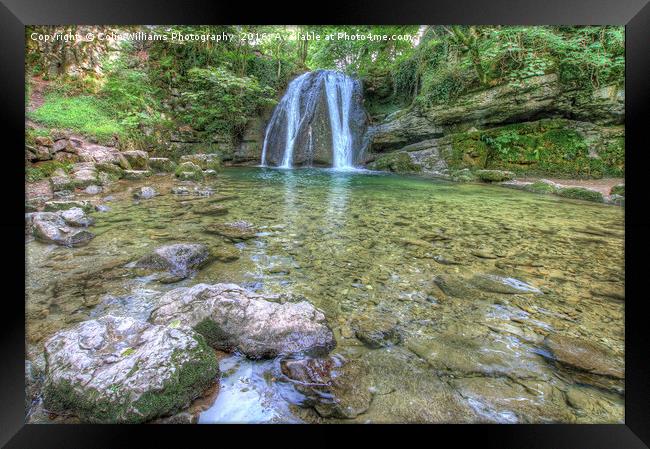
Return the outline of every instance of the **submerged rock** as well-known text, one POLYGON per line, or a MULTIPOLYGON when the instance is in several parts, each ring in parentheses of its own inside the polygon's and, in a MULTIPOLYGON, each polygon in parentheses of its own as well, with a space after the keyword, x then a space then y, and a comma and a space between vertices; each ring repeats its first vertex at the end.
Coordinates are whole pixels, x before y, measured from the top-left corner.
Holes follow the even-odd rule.
POLYGON ((228 212, 228 207, 218 204, 196 204, 192 207, 191 211, 196 214, 201 215, 226 215, 228 212))
POLYGON ((88 243, 96 235, 86 230, 68 226, 60 214, 52 212, 38 212, 31 215, 30 229, 35 237, 39 240, 49 243, 54 243, 66 246, 80 246, 88 243))
POLYGON ((373 395, 368 376, 369 372, 368 364, 363 360, 346 360, 340 356, 332 356, 324 358, 309 358, 296 360, 286 359, 281 362, 282 373, 290 380, 298 391, 305 395, 307 399, 303 405, 312 406, 320 416, 347 419, 353 418, 367 411, 371 403, 373 395))
POLYGON ((210 224, 204 228, 206 232, 220 235, 230 240, 235 242, 247 240, 254 238, 258 232, 253 226, 253 225, 245 221, 236 221, 238 222, 226 223, 216 223, 210 224))
POLYGON ((402 336, 398 326, 398 322, 395 318, 381 315, 366 317, 362 317, 355 320, 352 326, 355 332, 356 337, 366 345, 371 348, 376 348, 398 344, 402 343, 402 336))
POLYGON ((594 343, 573 337, 553 334, 547 337, 544 341, 545 346, 552 354, 553 358, 563 365, 579 370, 594 374, 620 379, 624 379, 623 361, 619 359, 607 349, 594 343))
POLYGON ((173 328, 155 325, 126 317, 107 316, 84 322, 70 329, 57 333, 45 343, 47 365, 44 389, 44 401, 48 410, 61 413, 74 413, 84 421, 94 423, 138 423, 174 413, 187 406, 213 383, 219 371, 215 354, 205 343, 203 338, 187 327, 173 328))
POLYGON ((506 277, 490 274, 477 274, 469 281, 472 285, 481 290, 491 293, 510 294, 533 293, 542 293, 540 290, 522 281, 510 277, 506 277))
POLYGON ((141 200, 146 199, 150 199, 158 195, 158 192, 153 188, 149 186, 143 186, 145 187, 141 187, 135 191, 133 195, 135 199, 141 200))
POLYGON ((207 246, 202 244, 184 243, 167 245, 157 248, 151 253, 143 257, 134 263, 134 267, 149 269, 160 271, 167 271, 171 276, 170 280, 175 279, 175 281, 183 279, 191 275, 193 271, 203 266, 211 260, 211 254, 207 246))
POLYGON ((171 291, 160 298, 159 304, 151 315, 151 322, 158 324, 180 324, 192 327, 204 336, 210 345, 217 349, 228 351, 238 350, 250 358, 267 358, 285 354, 300 353, 327 352, 335 346, 335 340, 323 314, 306 301, 280 304, 269 300, 274 298, 256 294, 234 284, 198 284, 190 288, 179 288, 171 291))

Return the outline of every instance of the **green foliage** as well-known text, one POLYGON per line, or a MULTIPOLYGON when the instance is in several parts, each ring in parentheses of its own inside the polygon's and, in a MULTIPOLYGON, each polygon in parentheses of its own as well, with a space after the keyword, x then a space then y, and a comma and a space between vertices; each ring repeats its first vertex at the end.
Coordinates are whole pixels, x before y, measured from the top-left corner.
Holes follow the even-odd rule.
POLYGON ((262 87, 254 77, 238 77, 228 70, 222 67, 195 68, 188 70, 187 83, 188 89, 182 92, 181 96, 187 105, 187 110, 180 115, 186 122, 191 123, 195 129, 209 133, 219 133, 234 134, 242 131, 250 116, 258 112, 261 108, 274 104, 270 99, 273 95, 272 89, 268 87, 262 87))
POLYGON ((106 103, 96 97, 87 95, 72 97, 67 97, 54 92, 46 96, 44 104, 39 108, 30 114, 31 118, 44 125, 54 128, 68 129, 94 137, 101 141, 106 141, 123 134, 125 130, 115 118, 110 115, 106 103))
POLYGON ((25 176, 27 182, 35 182, 51 176, 58 168, 62 169, 68 174, 72 168, 72 164, 68 162, 52 161, 44 161, 30 167, 25 167, 25 176))
POLYGON ((620 184, 613 186, 610 191, 610 194, 614 195, 614 194, 618 195, 625 196, 625 185, 623 184, 620 184))
POLYGON ((588 146, 583 136, 577 131, 568 126, 565 120, 558 119, 509 125, 495 129, 480 132, 458 133, 451 136, 452 151, 448 162, 451 168, 469 167, 510 170, 516 172, 525 172, 563 176, 595 178, 606 176, 622 176, 624 169, 624 138, 611 138, 605 147, 598 150, 598 157, 590 157, 588 146))

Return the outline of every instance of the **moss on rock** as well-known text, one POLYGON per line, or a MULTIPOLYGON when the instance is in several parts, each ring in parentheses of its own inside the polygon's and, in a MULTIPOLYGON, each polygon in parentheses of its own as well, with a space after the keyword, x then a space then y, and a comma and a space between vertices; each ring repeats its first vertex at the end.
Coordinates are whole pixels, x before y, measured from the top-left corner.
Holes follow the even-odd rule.
POLYGON ((390 171, 396 173, 407 173, 420 172, 422 168, 414 163, 406 152, 397 152, 395 153, 390 153, 379 157, 369 165, 369 168, 376 170, 390 171))
POLYGON ((557 192, 557 188, 551 184, 547 182, 540 181, 536 181, 531 184, 524 186, 524 190, 534 193, 547 194, 552 194, 557 192))
POLYGON ((597 202, 602 202, 604 201, 603 197, 601 193, 593 190, 577 187, 568 187, 566 188, 561 188, 557 190, 556 194, 563 197, 588 201, 597 202))
POLYGON ((485 182, 501 182, 513 179, 514 175, 512 172, 499 170, 479 170, 475 172, 477 177, 481 180, 485 182))

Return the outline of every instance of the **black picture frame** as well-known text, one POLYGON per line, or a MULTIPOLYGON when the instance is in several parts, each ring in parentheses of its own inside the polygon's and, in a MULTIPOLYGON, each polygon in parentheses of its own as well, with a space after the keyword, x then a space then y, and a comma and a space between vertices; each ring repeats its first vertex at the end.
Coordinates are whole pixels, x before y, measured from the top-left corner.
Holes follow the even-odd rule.
POLYGON ((3 170, 0 179, 4 210, 0 218, 0 232, 4 250, 2 301, 0 383, 0 443, 12 448, 63 447, 124 447, 134 444, 152 446, 203 444, 195 441, 197 435, 221 444, 229 437, 237 437, 247 444, 252 435, 284 432, 317 433, 305 439, 284 439, 285 444, 339 443, 328 426, 257 426, 244 429, 237 426, 198 426, 24 425, 24 356, 25 344, 24 283, 20 276, 24 273, 24 181, 23 177, 25 24, 188 24, 211 23, 238 24, 428 24, 609 24, 626 26, 626 237, 625 242, 626 264, 625 362, 626 372, 625 425, 509 425, 355 426, 350 433, 362 438, 382 437, 395 430, 410 436, 406 444, 414 444, 417 438, 426 443, 462 445, 473 442, 484 447, 551 448, 640 448, 650 446, 650 373, 647 346, 650 336, 643 307, 648 300, 643 284, 646 276, 650 220, 645 217, 645 190, 649 152, 647 134, 650 96, 650 6, 647 0, 492 0, 488 1, 448 0, 434 2, 406 0, 311 3, 248 2, 168 1, 143 0, 90 2, 81 0, 0 0, 0 115, 5 131, 1 140, 3 170), (135 435, 146 438, 143 444, 135 435))

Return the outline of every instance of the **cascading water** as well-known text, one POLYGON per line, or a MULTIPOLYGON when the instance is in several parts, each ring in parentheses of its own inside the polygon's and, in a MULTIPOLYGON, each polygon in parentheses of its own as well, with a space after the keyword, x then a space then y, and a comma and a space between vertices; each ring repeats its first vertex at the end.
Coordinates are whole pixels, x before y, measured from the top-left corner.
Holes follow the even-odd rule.
POLYGON ((360 82, 340 72, 324 70, 309 72, 299 76, 290 83, 285 94, 276 107, 266 129, 262 153, 262 165, 278 166, 284 168, 299 166, 325 165, 338 169, 350 169, 361 162, 362 148, 364 144, 363 136, 367 125, 366 115, 362 105, 362 91, 360 82))
POLYGON ((350 78, 341 73, 335 72, 328 72, 325 77, 325 86, 328 104, 329 115, 332 132, 333 162, 333 168, 346 169, 353 168, 352 139, 349 120, 350 120, 350 109, 354 85, 354 81, 350 78))

